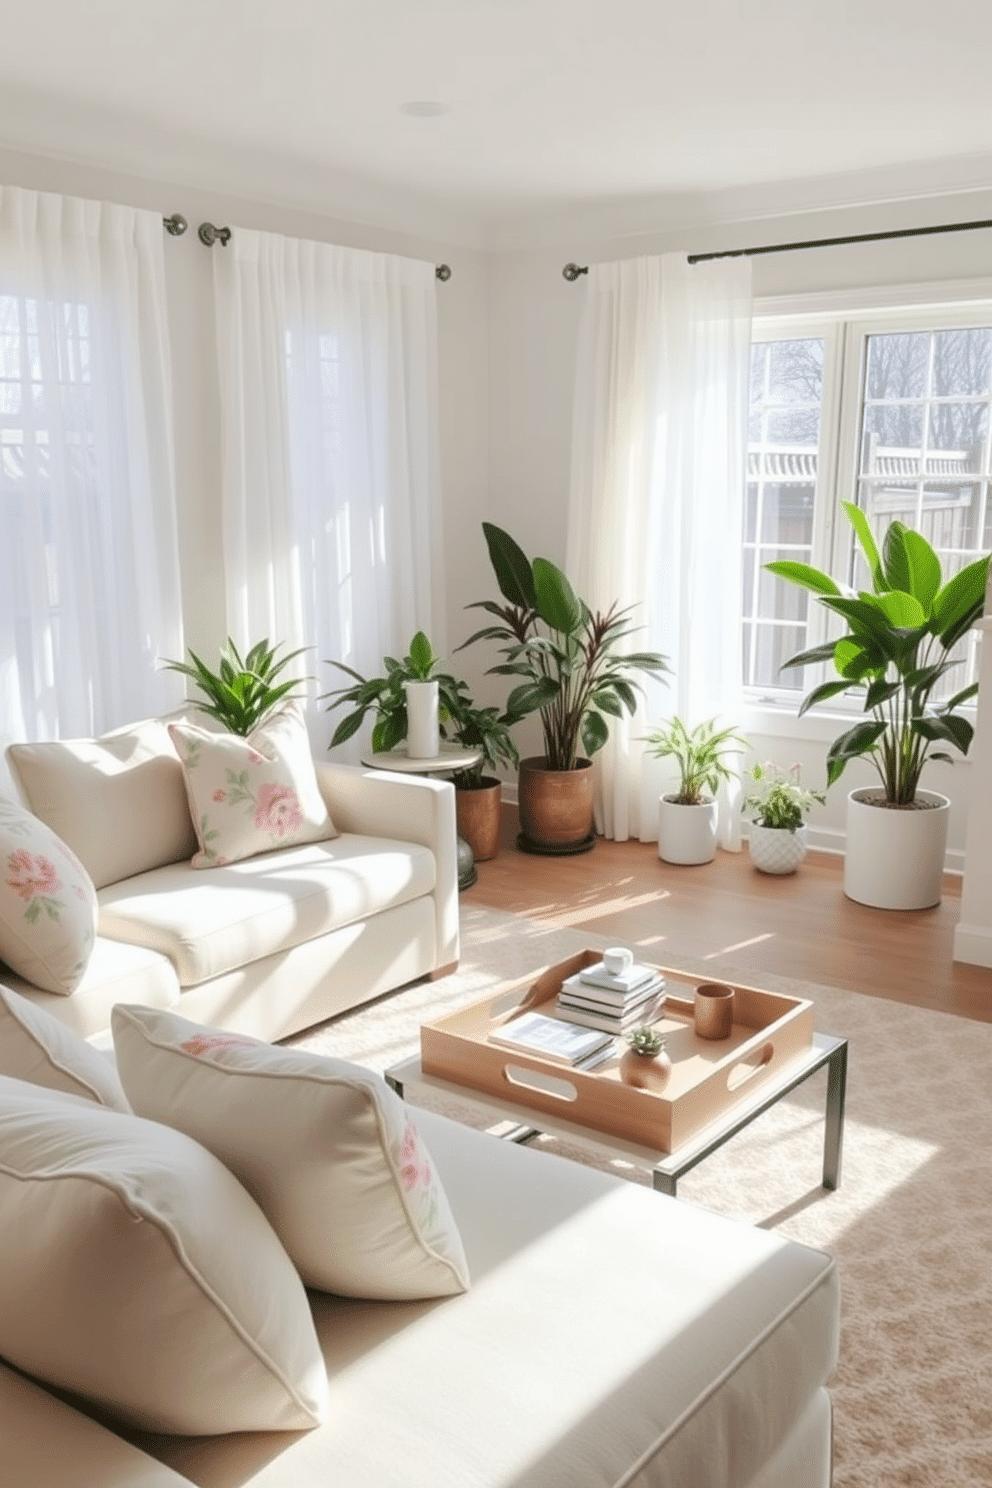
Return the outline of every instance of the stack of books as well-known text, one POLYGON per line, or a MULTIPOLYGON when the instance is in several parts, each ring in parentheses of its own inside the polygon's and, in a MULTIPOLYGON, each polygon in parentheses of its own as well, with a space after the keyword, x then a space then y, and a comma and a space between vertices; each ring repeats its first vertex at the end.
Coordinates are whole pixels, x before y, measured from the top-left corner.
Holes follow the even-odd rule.
POLYGON ((665 979, 656 969, 635 964, 616 974, 609 972, 601 960, 564 980, 556 1004, 571 1021, 614 1034, 622 1034, 632 1027, 653 1022, 659 1016, 665 997, 665 979))
POLYGON ((614 1037, 608 1032, 594 1032, 588 1027, 554 1017, 530 1012, 516 1016, 489 1034, 489 1040, 506 1047, 524 1050, 563 1065, 589 1069, 602 1062, 614 1052, 614 1037))

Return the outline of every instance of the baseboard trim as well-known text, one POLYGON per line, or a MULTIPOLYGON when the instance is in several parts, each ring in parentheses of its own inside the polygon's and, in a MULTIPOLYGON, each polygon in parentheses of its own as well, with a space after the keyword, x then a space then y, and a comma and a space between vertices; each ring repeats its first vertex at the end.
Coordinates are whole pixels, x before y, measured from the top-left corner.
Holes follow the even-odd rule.
POLYGON ((992 929, 960 923, 955 929, 953 947, 953 961, 992 968, 992 929))

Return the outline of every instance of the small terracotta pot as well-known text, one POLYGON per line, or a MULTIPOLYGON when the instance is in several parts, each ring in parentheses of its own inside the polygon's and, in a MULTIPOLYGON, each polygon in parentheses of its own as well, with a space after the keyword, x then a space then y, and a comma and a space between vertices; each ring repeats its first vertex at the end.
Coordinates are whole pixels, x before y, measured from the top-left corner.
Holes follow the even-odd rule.
POLYGON ((733 1024, 734 991, 732 987, 721 983, 704 983, 697 986, 694 998, 694 1022, 696 1035, 703 1039, 717 1040, 729 1037, 733 1024))
POLYGON ((656 1091, 662 1089, 667 1083, 672 1070, 672 1061, 664 1048, 653 1055, 640 1054, 628 1047, 620 1058, 619 1071, 622 1080, 631 1087, 656 1091))
POLYGON ((499 848, 500 836, 501 782, 494 777, 482 776, 483 785, 477 789, 456 788, 456 821, 459 835, 466 840, 471 848, 475 862, 487 861, 495 857, 499 848))

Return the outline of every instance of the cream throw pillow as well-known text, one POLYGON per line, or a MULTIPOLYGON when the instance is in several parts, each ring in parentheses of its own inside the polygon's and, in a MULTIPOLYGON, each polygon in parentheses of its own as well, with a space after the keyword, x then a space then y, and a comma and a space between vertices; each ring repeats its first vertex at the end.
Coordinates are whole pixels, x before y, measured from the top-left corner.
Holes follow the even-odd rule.
POLYGON ((154 1431, 195 1434, 308 1428, 322 1420, 326 1407, 326 1374, 305 1291, 287 1255, 258 1206, 216 1158, 178 1131, 133 1116, 98 1108, 90 1101, 0 1077, 0 1355, 24 1371, 89 1401, 131 1425, 154 1431))
POLYGON ((91 954, 97 930, 98 909, 96 891, 88 873, 68 847, 43 822, 15 803, 0 797, 0 959, 22 977, 42 990, 63 995, 71 994, 83 976, 91 954))
POLYGON ((169 731, 182 762, 189 804, 201 849, 191 859, 194 869, 222 865, 282 847, 328 839, 337 835, 319 790, 302 708, 292 703, 277 712, 246 737, 214 733, 190 724, 170 724, 169 731))
POLYGON ((115 1110, 126 1112, 130 1109, 111 1059, 94 1048, 78 1033, 28 998, 0 984, 0 1075, 17 1078, 35 1085, 84 1097, 115 1110))
POLYGON ((266 1213, 308 1286, 364 1298, 410 1299, 459 1293, 468 1286, 468 1271, 461 1240, 446 1197, 407 1107, 377 1074, 348 1063, 202 1027, 170 1012, 117 1004, 111 1018, 120 1079, 135 1111, 180 1129, 209 1149, 238 1177, 266 1213))
POLYGON ((11 771, 33 813, 46 823, 77 854, 98 889, 169 863, 190 859, 196 844, 180 763, 164 721, 150 718, 100 737, 11 745, 5 752, 11 771))

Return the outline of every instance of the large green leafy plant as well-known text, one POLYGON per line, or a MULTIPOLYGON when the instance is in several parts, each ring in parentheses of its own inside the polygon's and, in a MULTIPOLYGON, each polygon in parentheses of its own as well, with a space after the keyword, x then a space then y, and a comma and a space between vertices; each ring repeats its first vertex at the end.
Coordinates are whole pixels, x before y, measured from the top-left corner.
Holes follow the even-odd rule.
POLYGON ((612 605, 605 613, 593 612, 575 593, 565 574, 547 558, 528 559, 516 542, 504 531, 490 522, 482 525, 497 584, 506 603, 488 600, 469 605, 491 614, 498 622, 476 632, 464 645, 483 640, 498 641, 505 660, 488 671, 522 679, 507 698, 506 715, 513 720, 540 711, 546 764, 553 771, 575 770, 581 749, 589 757, 607 742, 610 718, 635 711, 639 684, 636 673, 659 675, 667 670, 666 660, 658 653, 624 650, 633 628, 630 609, 612 605))
POLYGON ((165 668, 179 672, 189 678, 204 695, 206 701, 194 699, 196 706, 222 724, 230 733, 246 736, 273 711, 279 703, 303 695, 298 690, 300 679, 276 680, 291 662, 309 648, 299 648, 277 659, 278 645, 271 647, 267 639, 257 642, 243 658, 229 636, 221 650, 218 669, 214 671, 190 649, 190 662, 167 660, 162 663, 165 668))
POLYGON ((888 526, 880 554, 864 512, 851 503, 842 503, 860 544, 872 583, 871 592, 844 592, 827 574, 801 563, 783 559, 766 565, 770 572, 813 593, 818 601, 844 621, 847 633, 790 658, 785 668, 830 661, 840 676, 815 687, 802 702, 799 714, 852 688, 863 689, 865 718, 833 741, 827 755, 827 785, 839 779, 850 759, 867 757, 877 769, 889 805, 913 804, 923 768, 928 759, 954 760, 941 745, 948 744, 967 755, 973 735, 973 724, 957 710, 978 692, 977 681, 939 703, 930 702, 934 690, 957 661, 950 654, 983 613, 990 558, 976 559, 943 584, 940 561, 925 537, 895 520, 888 526))

